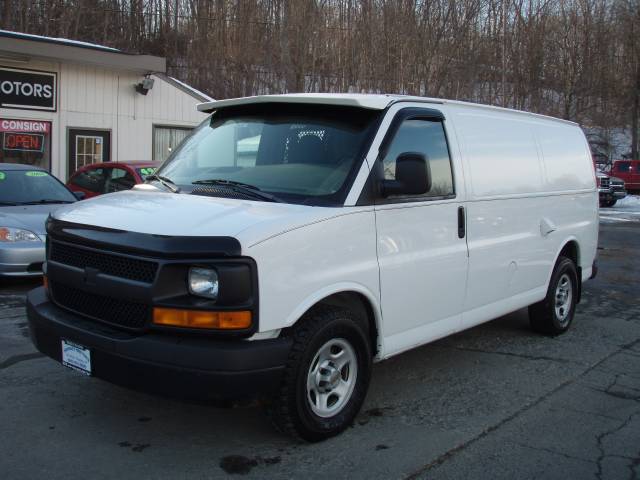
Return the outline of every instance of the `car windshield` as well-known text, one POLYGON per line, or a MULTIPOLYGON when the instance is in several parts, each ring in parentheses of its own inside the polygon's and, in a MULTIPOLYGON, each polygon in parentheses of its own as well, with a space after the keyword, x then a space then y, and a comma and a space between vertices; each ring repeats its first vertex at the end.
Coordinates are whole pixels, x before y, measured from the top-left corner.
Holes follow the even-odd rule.
POLYGON ((221 190, 237 188, 249 187, 274 196, 281 201, 319 205, 337 204, 344 200, 350 183, 349 178, 354 174, 363 157, 370 131, 379 112, 356 108, 303 105, 262 104, 249 107, 228 109, 217 111, 181 143, 156 173, 182 187, 185 192, 193 191, 194 184, 209 183, 216 184, 221 190))
POLYGON ((42 203, 61 203, 74 202, 76 199, 73 194, 56 179, 46 172, 39 170, 0 170, 0 206, 4 205, 42 203))

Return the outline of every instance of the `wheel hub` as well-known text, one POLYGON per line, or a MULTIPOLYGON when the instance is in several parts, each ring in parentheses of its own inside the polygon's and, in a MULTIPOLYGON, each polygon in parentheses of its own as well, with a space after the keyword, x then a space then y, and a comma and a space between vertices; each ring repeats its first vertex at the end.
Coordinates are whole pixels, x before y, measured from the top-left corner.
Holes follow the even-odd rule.
POLYGON ((354 390, 358 371, 357 358, 354 347, 346 340, 339 337, 328 341, 317 352, 310 366, 307 376, 307 398, 309 406, 316 415, 326 418, 334 415, 341 411, 348 402, 354 390))
POLYGON ((557 285, 555 293, 555 309, 556 315, 561 324, 566 324, 569 320, 569 315, 571 308, 573 287, 570 279, 567 274, 563 274, 560 278, 557 285))
POLYGON ((336 388, 341 377, 340 371, 330 361, 326 360, 321 365, 316 376, 316 385, 319 391, 326 394, 336 388))

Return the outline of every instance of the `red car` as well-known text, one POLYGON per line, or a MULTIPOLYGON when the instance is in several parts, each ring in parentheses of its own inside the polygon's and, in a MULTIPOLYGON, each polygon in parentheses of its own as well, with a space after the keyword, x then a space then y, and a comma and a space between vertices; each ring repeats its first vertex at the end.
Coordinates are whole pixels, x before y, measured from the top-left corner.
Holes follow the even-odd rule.
POLYGON ((611 172, 611 175, 621 179, 625 182, 625 186, 628 191, 636 191, 640 190, 640 160, 616 160, 613 165, 611 172))
POLYGON ((134 185, 144 183, 146 176, 153 174, 160 164, 160 162, 141 161, 139 162, 112 162, 98 163, 85 166, 76 171, 67 182, 67 187, 74 192, 81 192, 85 193, 86 198, 94 197, 102 194, 131 189, 134 185))

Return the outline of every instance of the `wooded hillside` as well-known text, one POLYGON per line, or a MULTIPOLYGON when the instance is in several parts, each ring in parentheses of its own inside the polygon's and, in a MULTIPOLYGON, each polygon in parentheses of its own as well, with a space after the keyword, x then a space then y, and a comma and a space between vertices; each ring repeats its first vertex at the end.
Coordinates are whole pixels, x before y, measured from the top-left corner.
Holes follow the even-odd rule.
POLYGON ((1 26, 9 30, 96 42, 129 51, 167 56, 170 74, 218 98, 267 93, 311 91, 407 93, 468 100, 555 115, 598 128, 604 138, 612 129, 625 128, 633 132, 634 157, 638 159, 638 118, 640 111, 640 0, 172 0, 0 0, 1 26))

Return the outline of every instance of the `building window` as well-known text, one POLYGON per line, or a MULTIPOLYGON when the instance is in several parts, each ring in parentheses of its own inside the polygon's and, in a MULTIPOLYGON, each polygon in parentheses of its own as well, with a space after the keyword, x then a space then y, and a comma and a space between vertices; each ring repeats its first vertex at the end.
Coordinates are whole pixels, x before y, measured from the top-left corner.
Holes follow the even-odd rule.
POLYGON ((76 170, 84 166, 102 162, 103 156, 103 145, 101 136, 87 135, 78 135, 74 138, 76 143, 75 170, 76 170))
POLYGON ((51 135, 51 122, 43 121, 12 119, 0 118, 0 140, 2 143, 0 153, 0 163, 16 163, 37 166, 48 170, 50 169, 51 135))
POLYGON ((153 139, 153 161, 164 161, 179 144, 191 133, 192 128, 180 127, 176 127, 154 126, 153 139))

